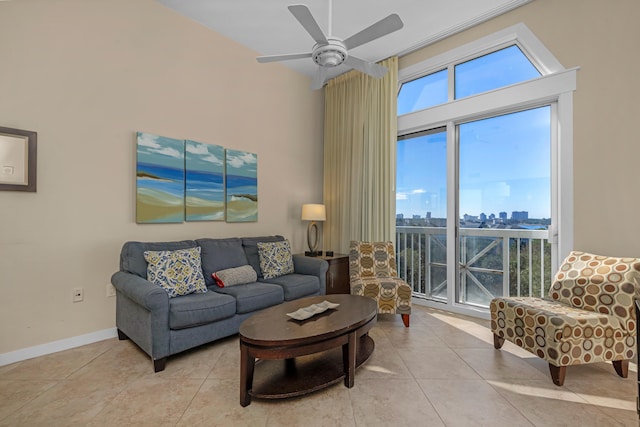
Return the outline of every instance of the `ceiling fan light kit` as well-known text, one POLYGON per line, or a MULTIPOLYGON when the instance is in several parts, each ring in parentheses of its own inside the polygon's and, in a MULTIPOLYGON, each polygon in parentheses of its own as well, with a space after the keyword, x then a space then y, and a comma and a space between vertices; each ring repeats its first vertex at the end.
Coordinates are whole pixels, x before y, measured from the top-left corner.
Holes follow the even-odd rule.
POLYGON ((328 40, 329 44, 325 45, 315 45, 312 52, 312 58, 315 63, 322 67, 334 67, 342 64, 346 59, 348 55, 347 50, 342 41, 334 38, 329 38, 328 40))
MULTIPOLYGON (((345 40, 335 37, 327 37, 322 30, 306 5, 291 5, 287 8, 316 42, 311 52, 305 53, 265 56, 257 57, 258 62, 263 63, 296 59, 311 58, 319 67, 311 85, 312 89, 322 89, 327 77, 327 69, 336 67, 344 63, 348 68, 356 69, 375 78, 380 78, 386 74, 387 69, 377 64, 360 59, 349 55, 349 50, 355 48, 403 28, 403 23, 397 14, 392 14, 353 35, 345 40)), ((329 6, 329 30, 331 33, 331 0, 329 6)))

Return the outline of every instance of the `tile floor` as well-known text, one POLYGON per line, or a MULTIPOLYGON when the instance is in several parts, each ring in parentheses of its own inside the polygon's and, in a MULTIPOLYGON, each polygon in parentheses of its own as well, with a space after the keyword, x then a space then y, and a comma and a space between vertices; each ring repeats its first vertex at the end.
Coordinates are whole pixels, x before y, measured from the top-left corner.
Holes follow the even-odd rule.
POLYGON ((0 426, 249 426, 530 426, 638 426, 636 411, 636 363, 630 364, 629 379, 619 379, 610 363, 568 367, 564 388, 552 385, 545 362, 507 342, 501 351, 493 349, 488 322, 414 305, 410 329, 405 329, 399 316, 379 315, 378 324, 371 332, 377 346, 370 360, 356 372, 355 386, 349 390, 340 383, 305 397, 280 401, 253 401, 246 409, 239 406, 239 344, 236 336, 169 358, 165 371, 154 375, 150 359, 131 342, 112 339, 6 366, 0 367, 0 426))

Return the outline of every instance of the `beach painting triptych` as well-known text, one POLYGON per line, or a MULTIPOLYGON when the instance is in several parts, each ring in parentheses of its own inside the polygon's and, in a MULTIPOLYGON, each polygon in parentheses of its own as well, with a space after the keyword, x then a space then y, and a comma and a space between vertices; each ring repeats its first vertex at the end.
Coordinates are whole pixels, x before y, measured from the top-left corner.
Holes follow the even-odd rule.
POLYGON ((182 140, 138 132, 137 137, 136 194, 136 223, 179 223, 185 221, 209 221, 250 222, 257 221, 257 155, 237 150, 230 150, 220 146, 189 140, 182 140))

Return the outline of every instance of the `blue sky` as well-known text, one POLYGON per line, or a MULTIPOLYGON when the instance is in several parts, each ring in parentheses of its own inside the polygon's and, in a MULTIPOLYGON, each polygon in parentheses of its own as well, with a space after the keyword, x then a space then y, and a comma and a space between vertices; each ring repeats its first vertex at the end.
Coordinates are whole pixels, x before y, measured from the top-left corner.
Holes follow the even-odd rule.
MULTIPOLYGON (((498 214, 503 211, 510 217, 512 211, 529 211, 529 218, 550 218, 550 107, 543 107, 467 123, 459 126, 459 215, 498 214)), ((423 217, 430 211, 433 218, 446 218, 446 135, 444 131, 398 141, 396 212, 408 217, 415 215, 423 217)), ((456 91, 459 98, 537 77, 539 73, 516 46, 456 66, 456 91)), ((446 101, 447 75, 446 70, 403 85, 398 100, 399 114, 429 107, 446 101)))

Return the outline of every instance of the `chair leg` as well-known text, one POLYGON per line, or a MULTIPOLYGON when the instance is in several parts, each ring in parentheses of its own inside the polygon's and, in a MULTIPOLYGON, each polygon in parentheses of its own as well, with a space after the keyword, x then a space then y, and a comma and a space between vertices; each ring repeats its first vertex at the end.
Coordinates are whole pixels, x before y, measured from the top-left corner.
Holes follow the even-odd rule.
POLYGON ((404 324, 407 329, 410 325, 410 315, 408 314, 401 314, 401 317, 404 324))
POLYGON ((554 365, 550 364, 549 363, 549 368, 552 380, 555 385, 559 386, 563 386, 563 385, 565 378, 566 370, 566 366, 562 366, 558 367, 554 365))
POLYGON ((494 346, 495 349, 499 349, 503 346, 505 339, 501 337, 496 334, 493 334, 494 346))
POLYGON ((616 361, 612 361, 613 366, 616 372, 619 376, 623 378, 627 378, 628 376, 628 370, 629 360, 620 360, 616 361))

